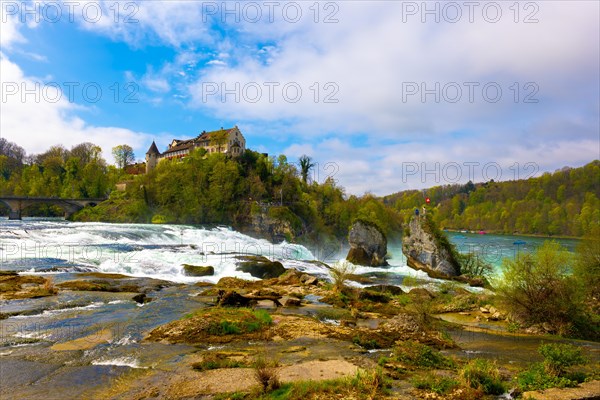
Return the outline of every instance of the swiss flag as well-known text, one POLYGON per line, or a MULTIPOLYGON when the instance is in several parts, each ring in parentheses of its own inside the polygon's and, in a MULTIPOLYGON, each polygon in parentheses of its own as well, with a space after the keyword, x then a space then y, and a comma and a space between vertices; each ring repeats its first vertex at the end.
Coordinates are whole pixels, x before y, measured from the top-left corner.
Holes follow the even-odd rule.
POLYGON ((429 197, 428 196, 425 200, 428 205, 431 201, 429 197))

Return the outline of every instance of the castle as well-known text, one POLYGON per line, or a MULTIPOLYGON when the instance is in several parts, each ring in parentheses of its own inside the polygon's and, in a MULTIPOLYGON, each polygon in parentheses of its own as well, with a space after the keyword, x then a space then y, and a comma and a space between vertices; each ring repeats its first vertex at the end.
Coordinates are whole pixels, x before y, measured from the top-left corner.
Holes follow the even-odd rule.
POLYGON ((146 174, 154 169, 160 161, 167 159, 182 158, 187 156, 194 148, 203 148, 209 153, 223 153, 235 157, 239 156, 244 153, 246 146, 246 140, 236 125, 233 128, 216 130, 211 132, 204 131, 195 138, 184 140, 174 139, 168 146, 166 152, 160 153, 154 141, 146 154, 146 174))

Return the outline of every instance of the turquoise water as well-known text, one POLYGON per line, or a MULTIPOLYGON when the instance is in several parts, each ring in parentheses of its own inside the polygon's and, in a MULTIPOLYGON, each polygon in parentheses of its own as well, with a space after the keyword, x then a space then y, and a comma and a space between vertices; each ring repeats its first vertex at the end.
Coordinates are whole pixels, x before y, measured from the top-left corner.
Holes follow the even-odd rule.
POLYGON ((450 240, 457 248, 462 253, 474 252, 483 258, 494 266, 496 270, 500 269, 503 258, 509 258, 513 259, 519 254, 523 252, 531 252, 541 245, 547 240, 554 240, 558 242, 568 250, 574 252, 579 242, 579 239, 562 239, 508 235, 481 234, 471 233, 445 232, 448 236, 450 240))

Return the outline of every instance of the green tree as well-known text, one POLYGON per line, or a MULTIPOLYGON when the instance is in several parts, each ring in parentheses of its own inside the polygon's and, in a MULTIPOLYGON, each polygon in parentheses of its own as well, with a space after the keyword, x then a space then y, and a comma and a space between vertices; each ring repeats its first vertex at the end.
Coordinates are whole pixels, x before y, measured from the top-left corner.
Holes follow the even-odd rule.
POLYGON ((113 147, 112 154, 115 160, 117 167, 122 170, 128 165, 135 161, 135 156, 132 147, 125 144, 124 144, 113 147))
POLYGON ((299 162, 301 170, 301 174, 304 185, 305 184, 307 183, 308 177, 310 171, 315 165, 310 157, 306 155, 302 155, 299 159, 299 162))

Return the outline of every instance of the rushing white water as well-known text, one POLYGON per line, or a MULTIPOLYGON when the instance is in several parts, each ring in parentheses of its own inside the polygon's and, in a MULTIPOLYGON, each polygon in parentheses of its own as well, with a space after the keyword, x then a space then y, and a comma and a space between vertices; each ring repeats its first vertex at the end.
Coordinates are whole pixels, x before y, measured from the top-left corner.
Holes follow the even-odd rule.
MULTIPOLYGON (((221 277, 230 276, 253 279, 249 274, 236 270, 237 255, 261 255, 280 262, 287 268, 295 268, 304 272, 326 276, 328 271, 327 267, 313 262, 316 258, 305 246, 289 243, 273 244, 265 240, 253 238, 225 227, 207 228, 189 226, 91 223, 73 223, 60 220, 42 220, 33 219, 21 221, 0 220, 0 268, 4 270, 18 270, 32 274, 47 274, 83 270, 122 274, 141 277, 149 277, 187 283, 202 281, 217 282, 221 277), (213 266, 215 270, 215 276, 198 278, 186 276, 183 271, 183 264, 213 266)), ((403 258, 390 260, 390 267, 383 268, 357 267, 356 273, 385 272, 426 278, 425 274, 412 270, 405 265, 403 258)))

